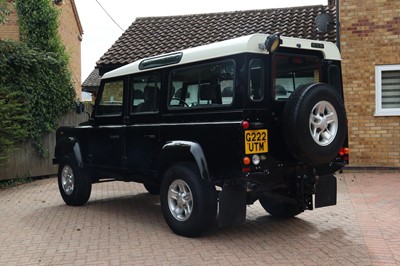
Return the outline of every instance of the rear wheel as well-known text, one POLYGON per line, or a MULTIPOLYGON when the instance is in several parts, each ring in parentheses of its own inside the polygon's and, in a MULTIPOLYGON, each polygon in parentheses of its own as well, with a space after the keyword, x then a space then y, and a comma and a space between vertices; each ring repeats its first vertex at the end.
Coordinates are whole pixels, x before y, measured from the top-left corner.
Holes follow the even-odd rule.
POLYGON ((267 197, 261 197, 259 200, 262 206, 267 212, 273 216, 281 218, 288 218, 293 217, 297 215, 302 212, 297 206, 297 205, 292 203, 279 201, 278 200, 267 197))
POLYGON ((173 166, 166 171, 161 186, 161 191, 160 196, 161 206, 165 220, 172 231, 179 235, 191 237, 203 234, 210 228, 215 221, 217 210, 217 196, 215 188, 212 183, 202 179, 196 165, 192 163, 181 163, 173 166))
POLYGON ((75 206, 79 206, 83 205, 87 202, 90 197, 92 184, 90 178, 84 176, 78 166, 75 160, 68 156, 62 159, 59 165, 58 174, 58 184, 60 193, 64 201, 68 205, 75 206))

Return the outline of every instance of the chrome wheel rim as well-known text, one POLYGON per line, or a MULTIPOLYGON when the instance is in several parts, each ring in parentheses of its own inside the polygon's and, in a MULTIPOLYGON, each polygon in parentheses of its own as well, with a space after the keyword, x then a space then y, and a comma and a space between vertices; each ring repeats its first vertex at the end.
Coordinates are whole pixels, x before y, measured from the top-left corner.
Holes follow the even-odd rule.
POLYGON ((336 111, 332 104, 326 101, 319 101, 313 108, 310 115, 309 122, 309 126, 311 135, 313 139, 318 145, 322 146, 326 146, 330 144, 335 139, 338 129, 338 116, 336 111))
POLYGON ((71 195, 74 189, 74 174, 72 169, 69 165, 65 165, 62 170, 61 175, 61 184, 62 188, 66 195, 71 195))
POLYGON ((174 218, 180 221, 186 221, 190 216, 192 212, 193 208, 193 198, 191 190, 187 183, 180 179, 178 179, 173 181, 169 187, 168 194, 168 203, 169 209, 174 218))

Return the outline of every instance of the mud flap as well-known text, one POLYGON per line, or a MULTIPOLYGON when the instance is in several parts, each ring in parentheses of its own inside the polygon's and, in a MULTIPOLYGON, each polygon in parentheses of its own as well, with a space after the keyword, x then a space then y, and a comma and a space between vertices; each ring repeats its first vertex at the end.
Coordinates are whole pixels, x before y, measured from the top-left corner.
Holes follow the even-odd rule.
POLYGON ((335 176, 331 175, 327 175, 325 176, 321 176, 316 186, 315 201, 315 208, 323 207, 327 206, 336 205, 337 201, 337 181, 335 176))
POLYGON ((225 184, 223 188, 219 195, 219 209, 218 226, 221 227, 239 225, 245 222, 246 216, 246 190, 243 186, 237 185, 229 185, 225 184))

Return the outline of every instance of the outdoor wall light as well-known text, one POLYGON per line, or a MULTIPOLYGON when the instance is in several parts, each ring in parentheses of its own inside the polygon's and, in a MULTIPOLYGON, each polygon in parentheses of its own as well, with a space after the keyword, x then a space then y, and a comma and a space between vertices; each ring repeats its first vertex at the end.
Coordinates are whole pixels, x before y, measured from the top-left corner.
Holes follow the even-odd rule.
POLYGON ((268 36, 265 42, 265 49, 270 53, 274 53, 279 47, 281 43, 280 37, 279 35, 281 34, 277 33, 275 33, 268 36))
POLYGON ((56 4, 54 5, 60 6, 64 4, 63 0, 52 0, 53 5, 56 4))

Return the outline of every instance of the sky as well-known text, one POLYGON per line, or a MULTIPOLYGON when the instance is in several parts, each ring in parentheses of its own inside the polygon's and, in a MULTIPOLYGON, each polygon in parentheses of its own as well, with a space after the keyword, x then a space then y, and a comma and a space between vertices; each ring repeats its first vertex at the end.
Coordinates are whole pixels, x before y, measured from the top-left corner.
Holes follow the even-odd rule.
MULTIPOLYGON (((144 1, 120 0, 75 0, 79 16, 84 32, 81 46, 82 78, 82 82, 85 80, 95 67, 97 62, 100 58, 135 20, 138 17, 166 16, 233 11, 243 10, 262 9, 301 6, 310 5, 326 5, 329 0, 281 0, 277 1, 247 0, 243 1, 221 0, 204 0, 200 1, 180 0, 150 0, 144 1), (113 18, 111 19, 107 14, 107 13, 113 18)), ((87 97, 86 93, 83 97, 87 97)))

